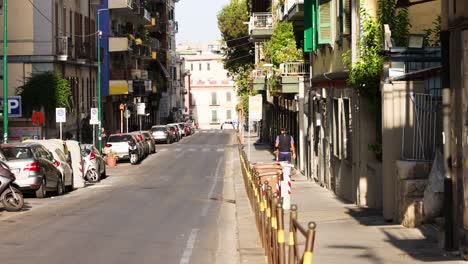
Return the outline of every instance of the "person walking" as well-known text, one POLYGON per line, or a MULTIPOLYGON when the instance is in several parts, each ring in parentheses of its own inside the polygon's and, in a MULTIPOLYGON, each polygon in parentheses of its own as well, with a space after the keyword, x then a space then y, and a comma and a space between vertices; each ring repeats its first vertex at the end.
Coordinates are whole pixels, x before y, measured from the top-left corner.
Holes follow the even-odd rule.
POLYGON ((277 153, 276 160, 279 161, 286 161, 291 162, 291 158, 294 159, 296 158, 295 148, 294 143, 294 139, 290 134, 289 136, 288 132, 286 128, 281 128, 281 134, 277 136, 275 142, 275 146, 277 149, 277 153))

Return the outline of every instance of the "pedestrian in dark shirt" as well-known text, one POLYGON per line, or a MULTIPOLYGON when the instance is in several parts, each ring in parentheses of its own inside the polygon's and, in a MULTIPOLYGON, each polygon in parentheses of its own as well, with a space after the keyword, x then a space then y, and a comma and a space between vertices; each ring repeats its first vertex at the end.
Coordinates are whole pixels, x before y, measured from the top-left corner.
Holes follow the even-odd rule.
POLYGON ((288 132, 286 128, 281 128, 281 134, 277 136, 275 142, 275 146, 278 150, 277 151, 277 161, 286 161, 291 162, 291 158, 294 159, 296 158, 294 142, 294 140, 292 136, 288 134, 288 132))

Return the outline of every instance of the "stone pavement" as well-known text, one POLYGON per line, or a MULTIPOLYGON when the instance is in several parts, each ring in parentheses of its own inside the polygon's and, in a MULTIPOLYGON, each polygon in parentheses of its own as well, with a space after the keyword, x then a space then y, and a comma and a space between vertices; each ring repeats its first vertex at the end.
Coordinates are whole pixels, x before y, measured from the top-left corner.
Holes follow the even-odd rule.
MULTIPOLYGON (((321 187, 314 182, 295 171, 292 184, 292 204, 298 205, 298 218, 305 228, 308 221, 315 221, 317 225, 317 232, 314 253, 314 263, 324 263, 329 264, 340 263, 420 263, 424 262, 439 263, 464 263, 460 258, 447 256, 438 246, 435 227, 429 225, 418 228, 406 228, 400 225, 388 223, 384 221, 379 210, 362 208, 342 200, 330 191, 321 187)), ((252 144, 251 149, 251 162, 270 161, 274 159, 270 146, 262 144, 252 144)), ((257 234, 252 214, 251 220, 251 232, 257 234)), ((257 138, 252 138, 251 143, 257 142, 257 138)), ((286 212, 285 219, 289 218, 290 213, 286 212)), ((289 228, 289 223, 285 223, 285 230, 289 228)), ((248 150, 246 142, 244 149, 247 154, 248 150)), ((236 213, 248 214, 245 209, 241 212, 236 213)), ((236 188, 244 187, 236 184, 236 188)))

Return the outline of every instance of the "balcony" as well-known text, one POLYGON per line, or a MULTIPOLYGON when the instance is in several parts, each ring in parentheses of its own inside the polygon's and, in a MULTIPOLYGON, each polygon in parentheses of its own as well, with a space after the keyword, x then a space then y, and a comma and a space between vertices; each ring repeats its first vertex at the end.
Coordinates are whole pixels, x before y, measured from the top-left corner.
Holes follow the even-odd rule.
POLYGON ((281 93, 298 93, 300 84, 303 80, 309 76, 310 68, 310 62, 288 62, 280 64, 281 80, 281 93))
POLYGON ((61 36, 57 38, 57 60, 60 61, 66 61, 68 58, 68 40, 67 36, 61 36))
POLYGON ((304 0, 286 0, 284 6, 284 13, 283 20, 292 21, 294 21, 303 20, 304 14, 304 0))
POLYGON ((109 40, 109 52, 119 52, 126 51, 130 50, 131 46, 131 41, 126 37, 110 37, 109 40))
POLYGON ((252 13, 254 14, 250 17, 249 26, 249 32, 252 39, 257 40, 265 39, 269 39, 273 33, 273 18, 271 13, 252 13))
POLYGON ((108 3, 108 9, 132 9, 135 1, 133 0, 109 0, 108 3))
POLYGON ((152 57, 152 51, 150 47, 145 45, 133 45, 133 49, 132 56, 137 57, 143 58, 147 58, 151 59, 152 57))
POLYGON ((263 71, 259 70, 253 70, 252 73, 252 84, 253 90, 260 91, 265 90, 266 88, 266 77, 263 71))

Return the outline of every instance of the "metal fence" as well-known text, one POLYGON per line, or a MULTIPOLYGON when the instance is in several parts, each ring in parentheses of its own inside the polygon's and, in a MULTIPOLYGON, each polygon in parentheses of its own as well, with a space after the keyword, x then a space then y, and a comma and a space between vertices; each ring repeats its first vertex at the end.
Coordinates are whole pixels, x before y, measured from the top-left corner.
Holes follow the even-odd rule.
POLYGON ((310 63, 306 61, 307 62, 290 62, 282 63, 280 66, 280 70, 282 75, 285 76, 304 75, 308 75, 310 71, 310 63))
POLYGON ((407 108, 410 112, 405 115, 407 119, 406 125, 403 126, 402 141, 402 158, 406 160, 429 161, 434 159, 436 150, 441 143, 441 112, 442 100, 441 96, 436 95, 429 93, 409 93, 407 96, 408 107, 407 108))

